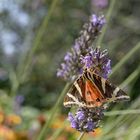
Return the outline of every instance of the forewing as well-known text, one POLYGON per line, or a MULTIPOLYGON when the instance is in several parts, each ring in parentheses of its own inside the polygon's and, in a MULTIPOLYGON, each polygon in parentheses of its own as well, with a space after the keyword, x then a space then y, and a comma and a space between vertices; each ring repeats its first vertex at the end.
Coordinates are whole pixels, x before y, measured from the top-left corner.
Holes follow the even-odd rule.
POLYGON ((111 102, 112 101, 126 101, 130 99, 130 97, 122 90, 118 87, 117 87, 109 81, 93 73, 91 74, 92 76, 92 81, 98 88, 99 89, 106 100, 111 102))
POLYGON ((83 95, 85 91, 85 82, 83 77, 81 75, 74 83, 66 95, 64 99, 64 106, 66 107, 70 107, 74 105, 76 105, 80 107, 84 107, 86 106, 85 102, 83 98, 83 95))

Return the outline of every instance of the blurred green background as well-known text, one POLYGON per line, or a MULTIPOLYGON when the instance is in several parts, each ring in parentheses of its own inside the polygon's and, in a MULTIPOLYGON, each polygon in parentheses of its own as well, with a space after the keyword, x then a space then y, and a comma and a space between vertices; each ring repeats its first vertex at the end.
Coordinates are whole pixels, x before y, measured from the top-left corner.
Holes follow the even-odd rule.
MULTIPOLYGON (((111 1, 116 1, 111 11, 111 15, 107 24, 107 29, 101 44, 101 48, 108 49, 112 67, 122 60, 139 42, 140 36, 140 0, 125 0, 121 1, 113 0, 53 0, 0 0, 0 60, 0 97, 1 111, 7 114, 14 112, 13 106, 15 98, 20 95, 24 98, 21 104, 21 111, 23 111, 20 115, 23 119, 23 123, 17 128, 18 132, 21 130, 28 131, 31 126, 29 126, 28 122, 33 121, 41 114, 45 114, 49 112, 56 102, 65 84, 63 80, 56 77, 56 72, 59 67, 64 55, 73 45, 75 40, 78 36, 83 24, 88 21, 90 15, 93 13, 100 15, 101 14, 107 15, 111 1), (51 6, 54 1, 54 6, 50 15, 51 6)), ((127 62, 117 69, 111 77, 111 81, 117 85, 121 84, 131 73, 137 69, 139 72, 140 58, 140 49, 130 57, 129 57, 127 62)), ((138 99, 140 92, 140 77, 139 74, 132 80, 130 84, 126 85, 124 89, 131 97, 131 101, 125 104, 129 110, 129 105, 134 103, 138 99)), ((67 111, 61 106, 59 115, 63 118, 66 114, 67 111)), ((117 138, 111 138, 112 139, 120 140, 129 139, 123 137, 117 138)), ((55 138, 62 140, 68 139, 67 134, 65 137, 55 138)), ((131 139, 140 139, 140 135, 131 139)), ((75 137, 71 135, 71 140, 75 139, 75 137)), ((126 109, 124 105, 122 109, 126 109)), ((134 118, 138 118, 137 114, 134 118)), ((96 45, 96 40, 93 44, 96 45)))

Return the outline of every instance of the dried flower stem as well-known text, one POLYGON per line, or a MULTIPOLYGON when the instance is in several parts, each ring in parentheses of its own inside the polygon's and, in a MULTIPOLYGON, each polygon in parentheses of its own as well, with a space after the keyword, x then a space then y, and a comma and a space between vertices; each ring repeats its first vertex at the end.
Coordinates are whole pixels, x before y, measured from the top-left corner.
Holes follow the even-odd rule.
POLYGON ((83 137, 85 133, 86 132, 82 132, 78 139, 76 140, 81 140, 83 137))

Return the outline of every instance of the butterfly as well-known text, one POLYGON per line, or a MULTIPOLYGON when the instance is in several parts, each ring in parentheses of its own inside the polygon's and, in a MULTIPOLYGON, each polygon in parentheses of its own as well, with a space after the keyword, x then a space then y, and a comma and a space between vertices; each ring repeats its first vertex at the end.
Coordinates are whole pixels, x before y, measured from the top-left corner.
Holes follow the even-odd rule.
POLYGON ((87 69, 86 69, 80 77, 75 80, 72 86, 69 90, 64 99, 64 103, 63 103, 65 107, 70 107, 74 105, 76 105, 80 107, 89 108, 99 107, 105 103, 111 102, 122 101, 126 101, 130 99, 130 97, 122 90, 118 87, 113 84, 109 81, 91 71, 87 69))

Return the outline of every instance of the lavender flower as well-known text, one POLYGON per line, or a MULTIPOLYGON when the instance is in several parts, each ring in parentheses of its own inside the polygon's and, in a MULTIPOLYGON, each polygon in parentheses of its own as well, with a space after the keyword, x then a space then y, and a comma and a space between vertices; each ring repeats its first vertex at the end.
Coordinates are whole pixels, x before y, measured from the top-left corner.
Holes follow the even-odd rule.
POLYGON ((15 98, 13 105, 13 109, 15 113, 20 114, 21 110, 21 106, 24 100, 24 96, 20 95, 17 95, 15 98))
POLYGON ((70 112, 68 116, 68 120, 70 121, 71 125, 71 127, 76 129, 81 132, 86 132, 95 131, 93 130, 99 127, 99 123, 102 118, 103 118, 104 114, 103 115, 104 107, 99 107, 101 108, 94 108, 90 109, 86 108, 79 108, 76 113, 75 116, 70 112))
POLYGON ((81 58, 81 62, 84 66, 85 67, 91 69, 93 69, 95 73, 101 76, 102 77, 107 78, 109 73, 111 72, 111 68, 110 64, 111 60, 109 58, 108 60, 107 53, 108 53, 107 50, 105 50, 101 52, 102 51, 98 48, 95 49, 90 51, 86 56, 82 57, 81 58))
POLYGON ((82 73, 82 66, 80 58, 80 56, 84 56, 90 52, 91 48, 92 41, 95 40, 95 39, 99 33, 100 33, 101 29, 105 23, 105 21, 104 16, 100 16, 92 15, 88 23, 87 23, 83 26, 83 30, 80 33, 80 37, 75 40, 75 43, 73 47, 70 52, 69 52, 65 55, 64 60, 57 72, 57 76, 63 78, 65 80, 69 81, 73 81, 78 75, 82 73))
POLYGON ((108 0, 93 0, 91 1, 94 6, 95 4, 95 7, 99 8, 103 8, 107 7, 108 3, 108 0))
MULTIPOLYGON (((64 78, 66 80, 71 81, 75 80, 76 77, 83 73, 83 71, 85 68, 94 70, 94 72, 102 77, 107 78, 109 73, 111 72, 110 59, 108 59, 107 54, 107 50, 102 51, 98 48, 94 49, 92 49, 91 44, 92 46, 92 42, 97 36, 100 33, 101 29, 105 23, 105 20, 103 16, 101 16, 97 17, 96 15, 92 15, 88 23, 84 25, 83 29, 80 34, 80 38, 76 39, 75 44, 71 50, 65 55, 63 63, 62 62, 61 67, 57 72, 57 76, 60 77, 64 78)), ((93 130, 100 126, 99 125, 100 120, 102 119, 104 115, 103 112, 105 109, 104 105, 99 107, 93 108, 79 108, 75 114, 69 113, 68 118, 71 124, 71 127, 77 129, 77 130, 82 132, 82 131, 86 132, 95 131, 93 130)))

